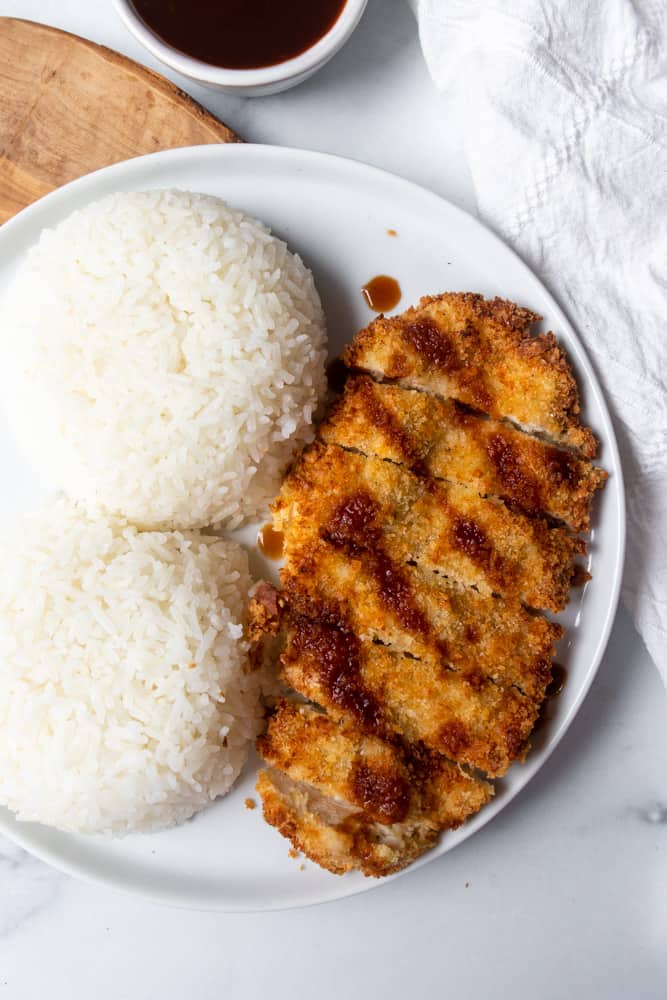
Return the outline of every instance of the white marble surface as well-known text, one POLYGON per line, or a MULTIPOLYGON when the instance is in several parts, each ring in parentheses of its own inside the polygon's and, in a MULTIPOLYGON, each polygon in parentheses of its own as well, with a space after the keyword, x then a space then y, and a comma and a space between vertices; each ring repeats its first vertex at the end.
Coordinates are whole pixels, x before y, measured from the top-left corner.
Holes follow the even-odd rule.
MULTIPOLYGON (((109 1000, 230 996, 244 1000, 266 996, 381 997, 454 995, 458 1000, 525 997, 621 1000, 664 1000, 667 995, 667 699, 656 672, 624 612, 620 611, 601 670, 577 720, 548 764, 520 797, 489 826, 442 860, 364 896, 310 910, 258 915, 216 915, 170 910, 70 880, 0 839, 0 999, 109 1000)), ((179 82, 247 139, 321 149, 366 160, 405 175, 474 211, 474 195, 446 100, 435 96, 421 61, 411 16, 401 0, 371 0, 363 23, 345 50, 318 76, 295 91, 250 102, 211 94, 179 82)), ((127 36, 107 3, 84 0, 0 0, 0 13, 46 21, 93 38, 157 67, 127 36)))

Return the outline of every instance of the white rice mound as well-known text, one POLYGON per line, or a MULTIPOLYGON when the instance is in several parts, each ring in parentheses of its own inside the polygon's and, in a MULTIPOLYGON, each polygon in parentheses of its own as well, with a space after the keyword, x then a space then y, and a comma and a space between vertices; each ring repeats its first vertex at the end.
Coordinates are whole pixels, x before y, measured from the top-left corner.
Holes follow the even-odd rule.
POLYGON ((143 528, 191 528, 224 523, 232 529, 244 519, 257 516, 278 491, 281 476, 293 452, 309 438, 312 414, 324 392, 325 324, 311 272, 265 226, 214 197, 171 190, 113 194, 72 214, 54 229, 44 231, 19 268, 3 304, 3 392, 10 423, 24 453, 46 485, 60 489, 94 509, 120 514, 143 528))
POLYGON ((163 828, 184 820, 229 790, 245 762, 248 746, 260 727, 259 678, 248 669, 247 646, 243 636, 243 612, 250 583, 245 553, 233 543, 193 532, 140 532, 118 520, 90 520, 70 501, 59 499, 12 527, 11 537, 0 539, 0 801, 24 820, 36 820, 68 831, 116 833, 163 828))

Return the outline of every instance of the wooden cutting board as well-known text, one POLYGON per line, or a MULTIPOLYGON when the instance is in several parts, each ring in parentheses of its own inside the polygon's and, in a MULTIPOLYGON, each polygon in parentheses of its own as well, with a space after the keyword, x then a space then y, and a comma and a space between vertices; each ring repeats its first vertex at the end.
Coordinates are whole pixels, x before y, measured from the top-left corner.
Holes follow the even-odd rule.
POLYGON ((142 154, 173 147, 241 141, 238 136, 164 77, 105 47, 48 26, 24 20, 2 17, 0 21, 0 224, 27 205, 57 187, 95 169, 142 154))

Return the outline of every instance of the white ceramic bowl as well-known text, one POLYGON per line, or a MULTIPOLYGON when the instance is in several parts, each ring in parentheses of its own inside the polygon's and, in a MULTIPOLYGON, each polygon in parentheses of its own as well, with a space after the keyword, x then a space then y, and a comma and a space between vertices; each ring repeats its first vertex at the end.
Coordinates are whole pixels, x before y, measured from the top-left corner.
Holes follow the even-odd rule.
POLYGON ((155 57, 177 72, 205 86, 240 96, 259 96, 280 92, 301 83, 327 63, 346 42, 356 27, 365 9, 367 0, 348 0, 338 19, 330 30, 318 41, 303 53, 291 59, 266 67, 254 69, 238 69, 218 67, 189 56, 168 44, 150 29, 138 15, 131 0, 113 0, 116 11, 132 35, 155 57))

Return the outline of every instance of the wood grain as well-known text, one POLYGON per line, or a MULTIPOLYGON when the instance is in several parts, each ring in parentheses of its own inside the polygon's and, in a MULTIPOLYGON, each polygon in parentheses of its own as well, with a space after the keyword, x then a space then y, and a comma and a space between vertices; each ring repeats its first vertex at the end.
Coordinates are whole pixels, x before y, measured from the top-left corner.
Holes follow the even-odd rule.
POLYGON ((86 173, 115 162, 162 149, 192 145, 242 141, 233 132, 165 78, 110 49, 52 27, 23 20, 4 17, 0 19, 0 224, 51 190, 86 173))

